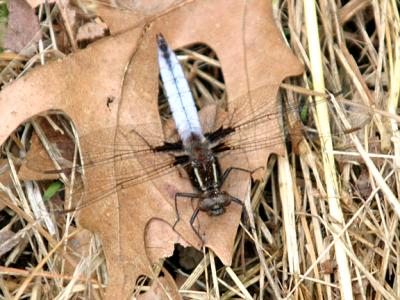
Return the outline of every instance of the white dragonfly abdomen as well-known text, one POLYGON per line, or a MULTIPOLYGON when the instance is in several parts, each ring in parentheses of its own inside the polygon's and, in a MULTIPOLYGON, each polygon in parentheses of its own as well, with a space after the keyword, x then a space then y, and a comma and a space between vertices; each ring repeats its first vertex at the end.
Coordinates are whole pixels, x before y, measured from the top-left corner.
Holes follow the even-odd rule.
POLYGON ((179 134, 183 143, 185 145, 193 133, 203 139, 202 130, 195 105, 193 97, 191 93, 189 85, 182 68, 175 54, 167 44, 162 35, 157 35, 158 53, 158 58, 161 76, 169 105, 179 134))

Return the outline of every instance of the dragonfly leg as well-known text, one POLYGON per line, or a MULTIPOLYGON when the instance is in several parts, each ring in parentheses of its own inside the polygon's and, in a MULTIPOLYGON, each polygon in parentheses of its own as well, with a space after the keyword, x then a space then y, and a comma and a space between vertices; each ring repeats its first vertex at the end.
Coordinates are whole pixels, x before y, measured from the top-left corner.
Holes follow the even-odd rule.
POLYGON ((192 215, 190 220, 190 224, 193 230, 201 241, 204 243, 204 241, 197 229, 194 226, 194 222, 200 210, 199 208, 196 208, 192 215))
POLYGON ((221 181, 220 179, 221 184, 221 186, 228 177, 233 170, 240 171, 252 174, 263 167, 260 167, 253 170, 243 169, 245 168, 232 167, 228 167, 230 168, 227 168, 221 177, 221 181))
POLYGON ((245 224, 247 219, 248 219, 248 215, 244 205, 243 201, 242 201, 239 199, 231 195, 229 195, 232 202, 233 202, 241 206, 243 210, 242 211, 242 216, 241 218, 243 223, 245 224))
MULTIPOLYGON (((231 201, 235 202, 237 204, 241 205, 243 208, 242 213, 241 220, 243 224, 246 224, 249 219, 249 215, 248 214, 245 206, 243 202, 239 199, 233 196, 229 196, 231 197, 231 201)), ((252 230, 256 230, 255 229, 251 224, 251 222, 249 222, 250 223, 250 227, 252 230)))
POLYGON ((243 201, 238 198, 235 197, 231 195, 229 195, 231 199, 232 202, 234 202, 239 205, 243 207, 244 207, 244 205, 243 201))
POLYGON ((174 199, 175 208, 176 216, 176 220, 172 228, 174 231, 175 229, 175 227, 180 220, 180 216, 179 214, 177 202, 179 196, 180 197, 182 198, 180 199, 187 198, 191 199, 196 198, 200 198, 200 196, 199 194, 191 193, 176 193, 174 199))

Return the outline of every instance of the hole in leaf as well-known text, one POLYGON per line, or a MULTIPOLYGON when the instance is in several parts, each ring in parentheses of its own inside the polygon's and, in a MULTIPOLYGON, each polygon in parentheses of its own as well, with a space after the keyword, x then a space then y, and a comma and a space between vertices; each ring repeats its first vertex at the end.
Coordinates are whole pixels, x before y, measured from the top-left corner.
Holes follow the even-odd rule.
POLYGON ((151 286, 152 282, 152 279, 144 275, 140 275, 136 281, 135 286, 133 293, 134 296, 139 296, 137 295, 143 294, 148 291, 148 290, 151 286))

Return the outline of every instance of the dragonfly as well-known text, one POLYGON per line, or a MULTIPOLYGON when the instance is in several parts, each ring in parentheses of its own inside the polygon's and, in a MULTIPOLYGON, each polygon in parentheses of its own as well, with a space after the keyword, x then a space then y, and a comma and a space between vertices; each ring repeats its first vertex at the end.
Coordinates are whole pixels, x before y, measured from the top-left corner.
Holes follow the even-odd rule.
MULTIPOLYGON (((234 171, 251 173, 255 170, 232 165, 221 168, 220 159, 227 156, 246 155, 253 151, 272 149, 277 145, 285 142, 284 126, 278 131, 274 130, 257 132, 251 136, 245 133, 268 123, 282 113, 278 110, 271 110, 271 106, 263 106, 253 107, 253 113, 248 113, 246 109, 250 102, 242 101, 233 102, 233 109, 226 115, 226 119, 213 131, 205 131, 202 127, 190 87, 180 64, 175 54, 161 35, 157 35, 156 40, 158 51, 158 60, 161 78, 168 103, 175 125, 178 138, 167 139, 153 134, 147 129, 147 125, 117 129, 127 138, 126 143, 103 144, 96 135, 80 137, 83 141, 92 145, 91 149, 97 149, 87 153, 81 153, 86 160, 73 169, 79 173, 83 173, 87 170, 100 168, 105 165, 110 165, 116 162, 136 160, 141 161, 141 168, 127 168, 116 175, 114 186, 108 183, 108 178, 99 176, 96 180, 104 188, 99 192, 93 189, 84 191, 88 195, 84 203, 63 212, 75 211, 102 200, 121 189, 127 188, 156 179, 174 172, 180 167, 186 171, 193 186, 197 191, 196 193, 179 191, 174 194, 176 221, 173 227, 180 221, 180 216, 177 203, 179 199, 198 199, 197 206, 193 212, 189 222, 196 235, 202 240, 201 236, 194 226, 194 222, 201 211, 213 217, 222 215, 232 202, 243 207, 242 200, 231 195, 222 189, 223 184, 234 171)), ((298 104, 286 107, 286 111, 291 112, 299 110, 298 104)), ((73 171, 70 167, 62 167, 61 171, 50 170, 46 173, 73 171)), ((41 170, 40 166, 31 166, 32 169, 41 170)), ((82 192, 78 188, 77 195, 82 192)), ((64 162, 62 156, 59 162, 64 162)))
MULTIPOLYGON (((158 60, 160 69, 160 73, 167 96, 168 101, 183 148, 187 156, 188 161, 186 169, 190 177, 193 184, 200 193, 189 193, 179 192, 175 194, 175 207, 177 219, 173 227, 175 227, 180 218, 178 210, 177 200, 181 197, 191 199, 196 198, 200 199, 194 211, 190 220, 190 225, 199 238, 201 239, 199 232, 193 225, 200 210, 206 212, 211 216, 219 216, 225 212, 225 208, 233 202, 243 206, 242 201, 226 192, 221 190, 221 186, 231 173, 233 171, 240 171, 252 173, 252 171, 232 166, 227 168, 222 175, 218 159, 213 150, 219 144, 213 145, 211 140, 204 136, 191 91, 181 66, 175 54, 170 48, 162 35, 158 33, 157 37, 158 51, 158 60)), ((227 135, 231 133, 230 130, 226 130, 221 135, 227 135)))

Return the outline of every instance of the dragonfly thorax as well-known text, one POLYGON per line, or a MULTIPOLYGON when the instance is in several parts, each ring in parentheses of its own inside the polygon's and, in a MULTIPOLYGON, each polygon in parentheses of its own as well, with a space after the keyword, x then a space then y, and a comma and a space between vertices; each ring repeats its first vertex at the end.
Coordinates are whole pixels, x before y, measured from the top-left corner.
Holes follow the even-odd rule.
POLYGON ((184 142, 184 146, 185 150, 194 161, 198 161, 200 165, 204 162, 213 158, 214 155, 210 149, 210 145, 206 138, 204 136, 193 133, 191 133, 188 139, 184 142))
POLYGON ((214 154, 210 147, 210 145, 207 140, 202 136, 197 135, 192 133, 189 138, 184 147, 190 158, 191 176, 194 180, 196 184, 197 188, 203 192, 211 190, 220 187, 220 172, 218 163, 214 154))
POLYGON ((191 170, 189 172, 197 188, 202 192, 211 191, 220 187, 220 170, 218 162, 215 156, 212 151, 209 147, 209 143, 207 141, 195 140, 190 145, 190 147, 186 148, 190 158, 190 166, 191 170))

